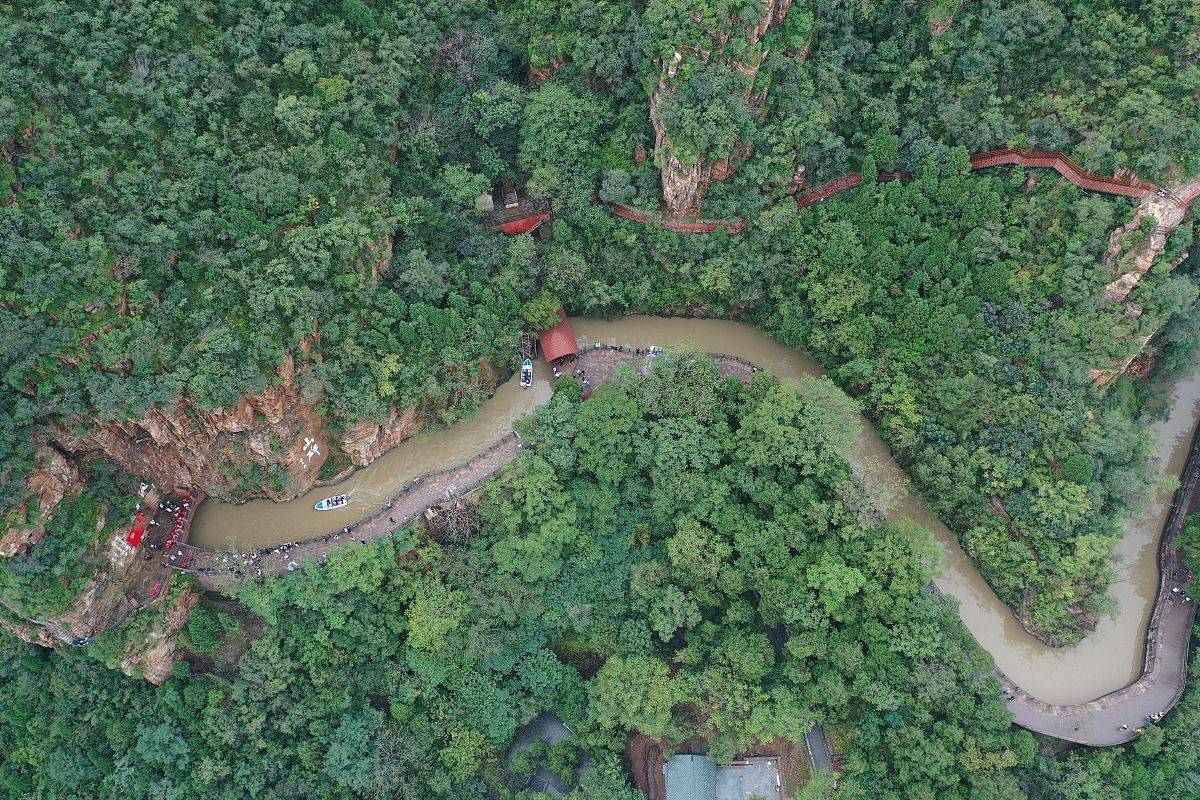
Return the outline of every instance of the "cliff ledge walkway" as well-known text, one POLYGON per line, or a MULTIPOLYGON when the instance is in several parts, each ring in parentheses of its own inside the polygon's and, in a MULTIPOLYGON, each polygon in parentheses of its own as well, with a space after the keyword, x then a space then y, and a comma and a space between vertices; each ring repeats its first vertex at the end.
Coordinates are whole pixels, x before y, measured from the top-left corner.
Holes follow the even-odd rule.
MULTIPOLYGON (((1053 169, 1066 179, 1086 190, 1140 199, 1155 194, 1170 198, 1183 207, 1189 207, 1200 195, 1200 180, 1167 189, 1137 178, 1123 178, 1087 171, 1060 151, 1038 151, 1021 148, 1003 148, 970 155, 971 170, 978 170, 1001 166, 1022 166, 1035 169, 1053 169)), ((720 230, 739 233, 746 229, 748 222, 740 220, 675 220, 663 218, 658 214, 639 211, 624 205, 614 204, 609 207, 619 217, 641 223, 657 220, 666 229, 683 233, 705 233, 720 230)), ((796 196, 797 207, 804 208, 861 185, 861 174, 849 173, 796 196)), ((908 180, 912 173, 879 171, 877 181, 908 180)))

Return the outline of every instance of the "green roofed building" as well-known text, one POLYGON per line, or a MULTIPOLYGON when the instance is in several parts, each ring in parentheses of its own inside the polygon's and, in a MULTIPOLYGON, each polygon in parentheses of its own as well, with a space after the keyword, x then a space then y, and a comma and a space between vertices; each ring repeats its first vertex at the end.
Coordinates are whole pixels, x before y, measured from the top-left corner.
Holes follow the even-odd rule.
POLYGON ((675 755, 668 760, 664 766, 666 800, 716 800, 717 767, 713 760, 703 755, 675 755))

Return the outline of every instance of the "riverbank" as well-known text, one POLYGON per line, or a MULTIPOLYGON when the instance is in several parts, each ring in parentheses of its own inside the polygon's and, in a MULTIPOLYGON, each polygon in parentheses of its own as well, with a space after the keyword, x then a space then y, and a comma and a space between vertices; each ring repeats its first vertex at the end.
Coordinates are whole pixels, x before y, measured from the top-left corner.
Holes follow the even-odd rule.
POLYGON ((303 567, 308 558, 323 564, 333 549, 354 543, 365 544, 396 533, 451 496, 460 497, 483 485, 520 454, 521 444, 516 434, 512 433, 490 448, 464 464, 421 477, 419 483, 408 484, 372 517, 331 531, 319 537, 251 551, 240 550, 224 551, 192 546, 187 549, 193 556, 190 568, 198 585, 205 589, 227 592, 244 582, 277 576, 303 567))
MULTIPOLYGON (((1118 617, 1102 620, 1096 631, 1074 648, 1050 649, 1023 630, 1012 611, 996 597, 952 535, 906 488, 907 478, 865 419, 863 433, 850 458, 861 483, 868 487, 889 520, 912 519, 935 533, 945 562, 937 583, 943 592, 958 599, 961 619, 982 647, 993 654, 998 666, 1022 692, 1012 707, 1022 723, 1035 730, 1091 743, 1114 743, 1119 725, 1101 742, 1099 721, 1084 735, 1062 721, 1072 714, 1055 714, 1046 710, 1080 706, 1113 694, 1138 681, 1145 669, 1146 629, 1159 588, 1156 552, 1170 497, 1160 497, 1151 513, 1131 522, 1116 556, 1120 578, 1113 588, 1121 609, 1118 617)), ((749 326, 710 320, 632 317, 617 321, 571 319, 576 332, 584 341, 641 346, 690 340, 705 351, 726 351, 742 371, 751 361, 785 379, 824 374, 814 363, 749 326)), ((419 496, 395 495, 406 503, 370 517, 375 523, 353 529, 351 535, 364 541, 379 537, 408 523, 424 511, 421 503, 437 504, 451 482, 460 488, 483 484, 500 466, 486 466, 482 457, 463 459, 440 480, 441 469, 422 481, 419 496)), ((1161 442, 1157 460, 1163 473, 1178 474, 1183 467, 1200 397, 1200 379, 1192 379, 1174 386, 1170 419, 1156 427, 1161 442)), ((265 556, 264 576, 283 570, 309 553, 319 560, 343 539, 322 539, 265 556)), ((597 386, 608 369, 587 360, 617 351, 587 349, 580 364, 597 386)), ((447 447, 464 451, 468 444, 458 440, 474 431, 456 426, 441 432, 450 442, 447 447)), ((488 426, 513 410, 507 401, 498 407, 486 406, 479 411, 488 426)), ((1183 641, 1186 631, 1175 633, 1159 624, 1163 640, 1183 641)), ((205 580, 216 586, 231 579, 213 575, 205 580)), ((403 444, 394 454, 407 470, 403 444)), ((328 519, 327 515, 300 509, 311 516, 328 519)), ((382 507, 388 495, 379 498, 382 507)))
MULTIPOLYGON (((523 446, 516 433, 510 433, 489 449, 460 465, 417 477, 416 482, 408 482, 373 515, 312 538, 253 550, 220 550, 191 545, 185 549, 190 558, 188 567, 200 587, 216 591, 229 591, 243 582, 269 578, 301 568, 309 557, 322 564, 334 548, 355 543, 364 544, 397 533, 443 502, 473 491, 494 477, 504 466, 517 458, 523 446)), ((647 366, 650 359, 635 353, 606 348, 586 348, 566 371, 585 370, 590 384, 599 385, 609 381, 622 364, 638 370, 647 366)), ((745 380, 758 368, 749 362, 734 356, 715 355, 722 373, 745 380)))
POLYGON ((279 503, 258 499, 239 504, 208 502, 199 510, 190 541, 199 547, 223 550, 257 550, 317 538, 347 525, 365 522, 419 476, 439 473, 460 466, 512 434, 515 421, 528 415, 538 405, 551 397, 550 370, 539 362, 532 388, 522 389, 515 378, 503 383, 470 415, 450 425, 430 425, 339 482, 315 488, 294 499, 279 503), (333 512, 317 512, 313 507, 317 501, 336 494, 351 494, 351 503, 333 512))

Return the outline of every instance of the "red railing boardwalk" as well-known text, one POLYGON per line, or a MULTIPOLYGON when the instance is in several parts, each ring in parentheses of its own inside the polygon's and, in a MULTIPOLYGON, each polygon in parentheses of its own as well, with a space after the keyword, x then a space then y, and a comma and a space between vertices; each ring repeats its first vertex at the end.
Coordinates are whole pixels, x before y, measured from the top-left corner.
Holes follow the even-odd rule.
MULTIPOLYGON (((1021 148, 1004 148, 973 154, 970 158, 971 170, 977 170, 1000 166, 1016 165, 1038 169, 1053 169, 1066 179, 1086 190, 1135 198, 1140 198, 1159 189, 1156 184, 1136 178, 1128 179, 1096 173, 1084 169, 1062 152, 1054 151, 1038 151, 1021 148)), ((862 181, 860 174, 854 173, 840 176, 796 198, 797 207, 805 208, 847 190, 858 187, 862 181)), ((711 220, 683 221, 661 220, 662 227, 679 232, 711 232, 719 229, 734 232, 742 232, 747 226, 746 221, 726 220, 711 220)), ((623 218, 642 223, 646 223, 660 215, 637 211, 624 205, 611 205, 613 213, 623 218)), ((879 182, 910 179, 913 174, 906 172, 881 172, 876 176, 879 182)), ((1200 182, 1185 195, 1177 199, 1184 205, 1189 205, 1200 196, 1200 182)))
MULTIPOLYGON (((664 228, 679 232, 712 232, 719 229, 737 233, 742 231, 746 226, 745 221, 701 220, 687 222, 665 219, 660 221, 664 228)), ((614 214, 620 217, 644 224, 655 218, 660 218, 655 214, 641 212, 624 205, 614 204, 609 206, 614 214)))

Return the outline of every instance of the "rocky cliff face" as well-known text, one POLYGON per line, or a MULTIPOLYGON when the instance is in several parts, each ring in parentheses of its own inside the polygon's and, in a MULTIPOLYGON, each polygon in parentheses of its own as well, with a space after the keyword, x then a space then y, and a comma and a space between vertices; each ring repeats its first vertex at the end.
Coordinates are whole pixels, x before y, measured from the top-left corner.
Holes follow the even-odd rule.
MULTIPOLYGON (((793 0, 763 0, 764 16, 751 27, 731 18, 720 30, 708 31, 712 41, 702 46, 681 44, 672 57, 662 65, 658 84, 650 97, 649 112, 655 135, 655 160, 660 169, 664 201, 668 216, 675 218, 698 215, 702 209, 704 197, 710 184, 715 180, 724 180, 734 171, 737 158, 748 155, 747 151, 715 161, 702 154, 692 161, 683 160, 672 145, 664 111, 667 104, 673 101, 682 64, 685 59, 695 59, 706 64, 716 61, 729 64, 745 77, 743 100, 752 110, 761 110, 766 97, 766 89, 753 95, 753 88, 768 52, 758 47, 768 30, 784 22, 793 0), (754 56, 748 61, 740 61, 726 56, 726 48, 735 36, 743 36, 754 56)), ((694 17, 693 22, 699 24, 701 20, 694 17)))
POLYGON ((1105 301, 1114 302, 1124 302, 1143 277, 1149 272, 1158 256, 1165 250, 1169 237, 1183 221, 1187 213, 1187 207, 1177 201, 1170 193, 1161 194, 1153 193, 1143 200, 1130 221, 1114 230, 1110 237, 1106 255, 1106 262, 1119 276, 1105 287, 1105 301), (1151 220, 1153 226, 1149 234, 1131 247, 1125 245, 1126 237, 1139 229, 1145 220, 1151 220))
MULTIPOLYGON (((425 428, 429 421, 428 415, 420 408, 400 409, 392 406, 386 419, 380 423, 369 420, 362 421, 350 428, 339 438, 338 445, 347 456, 354 467, 365 466, 388 451, 425 428)), ((484 362, 476 379, 475 390, 490 395, 498 385, 502 376, 491 364, 484 362)), ((453 397, 449 400, 451 405, 458 403, 462 398, 453 397)))
POLYGON ((384 423, 376 423, 370 420, 365 420, 348 429, 339 442, 340 447, 347 455, 353 465, 357 467, 366 465, 424 428, 427 422, 426 416, 414 409, 398 409, 393 407, 384 423))
POLYGON ((187 621, 191 610, 199 603, 199 595, 189 588, 183 590, 172 605, 155 623, 142 641, 128 646, 120 665, 121 670, 128 676, 140 675, 155 685, 161 685, 172 673, 172 668, 179 650, 180 633, 187 621))
MULTIPOLYGON (((364 421, 336 435, 317 411, 319 398, 301 390, 294 359, 287 357, 267 391, 246 397, 230 408, 207 411, 182 403, 171 409, 156 410, 138 419, 98 424, 79 419, 74 427, 59 425, 48 430, 28 480, 27 500, 0 520, 0 557, 13 557, 36 547, 46 537, 47 523, 63 500, 80 492, 86 483, 77 465, 94 456, 104 456, 131 474, 166 487, 182 486, 236 498, 260 495, 283 501, 315 485, 333 446, 340 447, 349 463, 343 471, 367 464, 423 428, 430 420, 426 409, 392 409, 382 422, 364 421), (284 488, 262 484, 273 475, 282 475, 284 488)), ((13 607, 0 607, 0 626, 23 640, 48 647, 89 643, 96 633, 114 628, 141 607, 128 587, 141 584, 142 593, 159 578, 150 574, 162 563, 132 555, 125 542, 126 528, 122 527, 107 540, 97 542, 86 557, 97 566, 66 610, 48 619, 36 619, 13 607)), ((147 634, 129 642, 119 666, 129 674, 137 674, 157 683, 169 677, 182 627, 196 598, 185 590, 155 622, 147 634)), ((492 392, 501 376, 485 363, 473 390, 492 392)), ((145 510, 157 507, 159 490, 153 488, 143 501, 145 510)), ((102 513, 97 532, 105 527, 102 513)))
POLYGON ((24 552, 41 540, 45 536, 46 524, 54 510, 65 497, 79 493, 83 487, 78 470, 60 451, 44 446, 36 454, 34 472, 28 477, 28 496, 37 503, 37 514, 31 518, 25 518, 25 504, 10 512, 3 521, 3 535, 0 539, 0 557, 10 557, 24 552))
POLYGON ((677 76, 682 57, 682 53, 676 52, 672 60, 665 66, 657 88, 651 95, 649 109, 652 123, 655 133, 655 158, 660 170, 663 197, 669 215, 675 217, 699 213, 709 181, 702 178, 706 173, 703 157, 690 164, 684 163, 671 145, 663 112, 664 99, 671 93, 671 80, 677 76))
MULTIPOLYGON (((287 355, 271 386, 263 393, 247 396, 232 407, 206 411, 184 402, 171 409, 155 410, 140 418, 89 426, 85 420, 75 429, 59 425, 49 435, 54 445, 67 455, 100 454, 128 472, 161 485, 194 487, 215 496, 239 499, 260 495, 279 502, 292 498, 316 485, 333 444, 342 449, 353 467, 362 467, 425 427, 427 416, 421 410, 392 408, 383 422, 362 421, 337 436, 317 410, 320 397, 301 390, 293 357, 287 355)), ((497 376, 486 364, 479 378, 479 388, 486 392, 496 388, 497 376)), ((14 542, 30 535, 10 531, 14 542)))
MULTIPOLYGON (((1188 183, 1146 196, 1139 205, 1130 221, 1113 230, 1104 259, 1116 277, 1104 289, 1104 299, 1111 303, 1125 303, 1125 315, 1134 320, 1142 315, 1142 309, 1128 301, 1129 296, 1163 253, 1171 235, 1187 217, 1188 207, 1177 198, 1189 196, 1200 184, 1200 177, 1188 183), (1150 229, 1145 236, 1134 236, 1148 220, 1150 229)), ((1109 367, 1092 369, 1092 380, 1102 386, 1125 372, 1142 353, 1143 349, 1153 337, 1153 333, 1141 335, 1129 356, 1109 367)), ((1172 270, 1188 256, 1183 252, 1171 266, 1172 270)))
POLYGON ((176 485, 196 487, 221 496, 241 496, 254 487, 244 485, 247 466, 259 467, 258 478, 284 472, 288 478, 286 489, 262 486, 260 492, 275 500, 285 500, 313 484, 328 453, 329 435, 315 408, 317 397, 305 397, 297 384, 293 357, 285 357, 273 385, 262 393, 245 397, 233 407, 206 411, 182 402, 172 409, 155 410, 136 420, 123 420, 87 427, 83 420, 77 430, 58 425, 51 433, 52 441, 67 454, 100 453, 127 471, 166 486, 176 485))
POLYGON ((539 86, 552 78, 561 68, 571 61, 567 56, 553 56, 545 66, 536 66, 530 65, 527 74, 526 80, 528 85, 534 87, 539 86))

